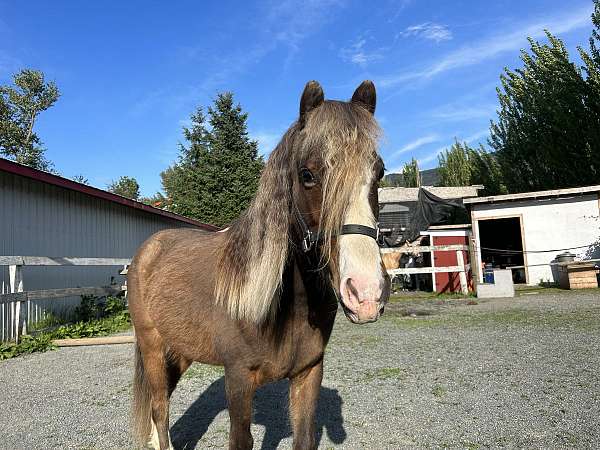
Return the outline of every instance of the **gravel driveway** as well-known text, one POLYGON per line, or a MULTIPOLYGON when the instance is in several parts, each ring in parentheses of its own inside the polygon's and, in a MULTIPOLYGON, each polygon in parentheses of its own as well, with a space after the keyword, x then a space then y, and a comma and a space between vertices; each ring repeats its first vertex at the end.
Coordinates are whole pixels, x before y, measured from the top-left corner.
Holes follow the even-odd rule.
MULTIPOLYGON (((356 326, 339 316, 326 354, 326 368, 317 418, 320 448, 369 449, 427 448, 600 448, 600 291, 542 293, 512 299, 479 301, 471 306, 467 300, 404 300, 390 304, 380 322, 366 326, 356 326)), ((132 345, 68 348, 0 362, 0 449, 132 449, 127 430, 132 368, 132 345)), ((222 370, 195 364, 185 375, 174 395, 171 408, 172 437, 176 448, 196 449, 227 448, 228 416, 225 407, 222 370)), ((263 388, 256 394, 253 428, 256 449, 291 448, 291 433, 287 420, 287 382, 280 382, 263 388)))

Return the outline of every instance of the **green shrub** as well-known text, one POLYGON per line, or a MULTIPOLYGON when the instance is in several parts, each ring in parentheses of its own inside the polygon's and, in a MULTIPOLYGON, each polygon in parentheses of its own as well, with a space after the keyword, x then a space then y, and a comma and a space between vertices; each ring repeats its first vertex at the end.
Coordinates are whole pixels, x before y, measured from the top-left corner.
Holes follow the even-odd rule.
POLYGON ((89 296, 82 296, 81 305, 75 309, 75 316, 78 320, 73 324, 60 326, 54 330, 38 334, 34 336, 26 335, 22 336, 20 344, 10 343, 0 343, 0 360, 12 358, 26 353, 43 352, 57 347, 51 343, 56 339, 84 338, 98 336, 103 336, 127 330, 131 327, 131 322, 129 312, 126 308, 125 300, 117 297, 108 297, 104 306, 100 307, 96 298, 89 296))
POLYGON ((81 302, 79 306, 75 308, 74 313, 74 320, 77 322, 83 321, 83 322, 98 318, 100 312, 98 306, 96 297, 89 295, 81 295, 81 302))
POLYGON ((49 335, 41 334, 37 336, 25 335, 21 336, 21 340, 18 344, 12 343, 4 343, 0 344, 0 360, 12 358, 24 354, 28 354, 36 352, 43 352, 55 348, 49 335))

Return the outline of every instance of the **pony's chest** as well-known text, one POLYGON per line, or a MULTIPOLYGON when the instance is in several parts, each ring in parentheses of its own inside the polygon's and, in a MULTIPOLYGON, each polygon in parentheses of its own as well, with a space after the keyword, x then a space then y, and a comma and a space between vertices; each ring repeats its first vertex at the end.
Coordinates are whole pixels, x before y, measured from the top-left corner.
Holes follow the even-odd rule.
POLYGON ((307 326, 301 329, 296 329, 288 335, 288 338, 282 342, 277 347, 270 350, 259 370, 259 377, 262 382, 267 382, 292 377, 313 366, 322 360, 333 323, 331 320, 331 324, 327 324, 321 328, 307 326))

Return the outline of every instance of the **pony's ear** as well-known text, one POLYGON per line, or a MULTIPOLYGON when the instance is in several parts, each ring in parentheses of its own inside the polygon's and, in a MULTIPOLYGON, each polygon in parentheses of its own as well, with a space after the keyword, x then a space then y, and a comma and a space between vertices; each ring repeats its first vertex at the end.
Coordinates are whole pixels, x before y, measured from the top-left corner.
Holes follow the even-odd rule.
POLYGON ((366 108, 370 112, 374 115, 376 104, 376 91, 373 82, 369 80, 364 80, 358 87, 355 91, 350 102, 357 103, 366 108))
POLYGON ((313 109, 321 105, 324 101, 324 94, 322 88, 318 82, 313 80, 308 82, 305 87, 301 99, 300 104, 300 108, 299 123, 304 124, 306 114, 313 109))

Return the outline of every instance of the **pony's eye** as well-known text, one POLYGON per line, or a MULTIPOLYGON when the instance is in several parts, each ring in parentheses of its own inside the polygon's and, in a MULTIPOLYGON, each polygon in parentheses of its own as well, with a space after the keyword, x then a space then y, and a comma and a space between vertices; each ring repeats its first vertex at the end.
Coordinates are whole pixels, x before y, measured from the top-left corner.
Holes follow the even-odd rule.
POLYGON ((382 165, 382 167, 378 175, 378 180, 380 180, 384 177, 385 173, 385 169, 382 165))
POLYGON ((308 188, 314 187, 316 184, 316 179, 310 170, 304 167, 300 169, 300 178, 305 187, 308 188))

